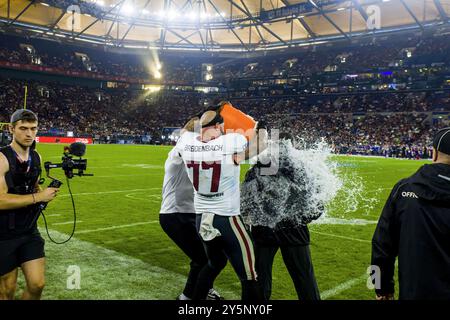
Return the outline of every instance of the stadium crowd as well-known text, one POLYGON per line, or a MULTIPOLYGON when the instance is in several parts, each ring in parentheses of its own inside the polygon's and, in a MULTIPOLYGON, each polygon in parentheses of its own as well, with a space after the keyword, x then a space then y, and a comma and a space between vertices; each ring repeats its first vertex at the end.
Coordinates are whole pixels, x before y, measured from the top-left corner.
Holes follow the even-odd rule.
POLYGON ((431 135, 438 128, 448 125, 450 106, 450 95, 445 82, 450 76, 450 39, 448 34, 437 32, 426 36, 417 33, 360 39, 350 46, 339 44, 302 48, 295 52, 239 59, 228 57, 193 55, 164 55, 159 62, 154 60, 149 64, 149 56, 107 52, 89 47, 68 46, 62 43, 0 35, 0 62, 41 65, 65 71, 91 72, 99 75, 146 79, 156 77, 150 66, 160 62, 163 82, 175 84, 179 82, 189 85, 181 90, 167 87, 158 92, 141 90, 135 85, 127 89, 109 89, 86 87, 53 82, 14 80, 3 75, 0 79, 0 122, 8 122, 7 116, 23 105, 23 86, 28 86, 27 105, 40 115, 41 132, 53 135, 65 135, 70 131, 77 136, 90 136, 100 143, 128 142, 135 143, 172 143, 171 128, 181 127, 188 116, 199 112, 214 99, 230 100, 235 106, 259 120, 266 120, 270 127, 288 130, 309 142, 325 137, 338 153, 357 153, 407 157, 428 157, 431 135), (213 82, 222 93, 209 94, 194 91, 196 84, 202 80, 202 63, 211 63, 213 67, 213 82))
MULTIPOLYGON (((267 121, 269 127, 291 132, 307 141, 312 142, 324 137, 335 149, 337 153, 356 153, 410 157, 430 153, 422 151, 429 145, 432 134, 435 130, 448 124, 448 114, 442 119, 433 116, 433 111, 450 112, 450 91, 438 91, 436 92, 380 93, 347 95, 330 95, 264 99, 243 99, 231 100, 233 104, 256 119, 267 121)), ((28 86, 27 106, 39 114, 41 132, 53 135, 66 135, 69 130, 76 136, 90 136, 95 138, 96 142, 109 143, 124 140, 135 143, 171 143, 167 136, 162 138, 163 127, 181 127, 187 117, 204 109, 204 95, 199 93, 184 93, 165 91, 154 93, 138 90, 108 90, 58 84, 2 79, 0 85, 3 89, 0 93, 0 122, 8 122, 7 116, 23 105, 24 85, 28 86)))

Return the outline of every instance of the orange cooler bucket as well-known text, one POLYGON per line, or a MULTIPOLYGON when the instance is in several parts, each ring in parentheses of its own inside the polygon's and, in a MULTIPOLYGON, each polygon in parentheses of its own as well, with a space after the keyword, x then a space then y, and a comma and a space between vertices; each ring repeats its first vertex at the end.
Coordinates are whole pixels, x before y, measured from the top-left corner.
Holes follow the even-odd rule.
POLYGON ((250 116, 235 108, 228 102, 224 104, 220 113, 224 120, 224 125, 225 133, 236 132, 244 135, 248 140, 252 139, 255 134, 257 122, 250 116))

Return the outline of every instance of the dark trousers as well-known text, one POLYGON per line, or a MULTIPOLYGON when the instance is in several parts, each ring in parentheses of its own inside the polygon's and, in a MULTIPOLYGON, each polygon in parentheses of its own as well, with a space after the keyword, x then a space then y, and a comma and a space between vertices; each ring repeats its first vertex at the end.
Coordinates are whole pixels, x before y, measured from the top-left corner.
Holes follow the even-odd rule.
MULTIPOLYGON (((200 271, 207 264, 208 260, 202 243, 195 226, 195 213, 175 213, 173 214, 160 214, 159 218, 161 227, 165 232, 175 243, 191 260, 189 273, 183 293, 187 297, 192 299, 194 297, 194 293, 200 271)), ((212 282, 210 286, 207 291, 212 287, 212 282)))
MULTIPOLYGON (((263 299, 261 290, 256 280, 257 276, 255 266, 255 257, 254 253, 253 242, 249 233, 244 226, 240 216, 226 216, 214 215, 213 226, 220 231, 221 235, 209 241, 202 241, 208 258, 208 264, 204 267, 200 273, 197 287, 195 295, 195 299, 204 299, 211 285, 211 280, 216 278, 224 268, 229 260, 233 268, 241 282, 242 288, 241 299, 247 301, 255 301, 263 299)), ((201 215, 197 215, 197 228, 199 231, 201 220, 201 215)))
POLYGON ((279 248, 281 249, 283 260, 287 268, 295 287, 299 300, 320 300, 320 296, 314 273, 309 247, 308 245, 304 246, 265 246, 255 245, 256 261, 256 267, 258 274, 258 279, 263 289, 265 299, 269 300, 271 295, 272 285, 272 269, 274 258, 279 248))

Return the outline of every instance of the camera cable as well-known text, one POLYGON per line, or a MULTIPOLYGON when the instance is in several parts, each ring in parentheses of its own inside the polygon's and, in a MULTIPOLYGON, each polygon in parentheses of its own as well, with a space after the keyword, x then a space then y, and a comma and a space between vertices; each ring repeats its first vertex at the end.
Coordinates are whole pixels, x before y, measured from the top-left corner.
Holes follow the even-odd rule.
POLYGON ((42 216, 44 220, 46 232, 48 237, 50 241, 56 244, 64 244, 71 240, 75 232, 76 226, 76 209, 74 200, 72 192, 70 186, 69 179, 70 178, 66 177, 66 180, 69 192, 71 199, 73 210, 73 225, 72 232, 68 239, 65 240, 61 242, 56 241, 50 236, 46 218, 44 212, 44 210, 41 211, 42 216))

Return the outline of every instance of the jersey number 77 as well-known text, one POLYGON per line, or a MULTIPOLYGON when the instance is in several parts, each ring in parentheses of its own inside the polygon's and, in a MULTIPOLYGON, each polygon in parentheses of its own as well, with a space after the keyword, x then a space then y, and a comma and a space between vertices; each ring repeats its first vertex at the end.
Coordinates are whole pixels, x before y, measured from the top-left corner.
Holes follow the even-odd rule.
POLYGON ((212 176, 210 192, 218 192, 220 180, 221 172, 221 162, 219 161, 208 162, 204 161, 200 162, 192 161, 188 161, 186 164, 187 167, 193 169, 193 184, 196 191, 200 190, 199 189, 199 183, 200 165, 202 170, 208 170, 213 169, 212 176))

